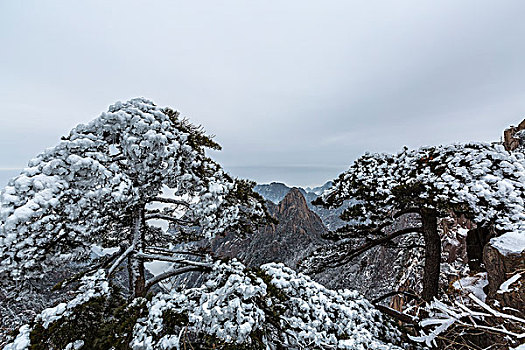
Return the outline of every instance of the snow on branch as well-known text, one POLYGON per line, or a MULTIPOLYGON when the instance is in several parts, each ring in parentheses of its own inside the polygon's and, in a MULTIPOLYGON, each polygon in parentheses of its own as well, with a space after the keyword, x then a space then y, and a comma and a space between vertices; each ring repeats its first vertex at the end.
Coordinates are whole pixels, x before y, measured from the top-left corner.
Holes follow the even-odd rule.
POLYGON ((202 287, 156 295, 147 305, 148 313, 144 318, 139 319, 134 329, 131 347, 149 350, 158 349, 178 349, 184 346, 192 347, 191 336, 181 339, 181 330, 190 335, 203 334, 216 339, 215 343, 242 345, 260 345, 264 348, 309 349, 313 348, 326 350, 333 349, 401 349, 402 342, 397 331, 384 320, 379 312, 355 291, 332 291, 313 281, 308 277, 297 273, 281 264, 270 263, 262 266, 260 270, 249 270, 243 265, 234 260, 229 263, 216 262, 202 287), (167 323, 168 318, 178 320, 179 324, 167 323))
POLYGON ((398 213, 410 212, 418 208, 434 209, 445 214, 450 210, 467 214, 479 225, 495 224, 495 228, 503 232, 517 230, 525 220, 525 155, 521 152, 507 152, 501 145, 485 143, 466 143, 422 148, 411 150, 406 148, 396 154, 365 154, 356 161, 334 181, 332 188, 324 192, 317 202, 327 207, 339 207, 346 201, 352 204, 343 212, 342 218, 356 228, 362 227, 376 227, 391 223, 398 213))
POLYGON ((205 268, 210 268, 213 266, 210 263, 194 261, 176 257, 157 254, 150 254, 139 252, 135 254, 135 257, 146 260, 151 260, 164 261, 171 262, 183 265, 188 265, 205 268))
POLYGON ((435 299, 423 308, 429 313, 428 317, 418 323, 423 329, 420 336, 408 336, 413 340, 417 342, 423 342, 428 346, 437 346, 436 339, 447 339, 442 336, 448 332, 454 332, 458 334, 462 334, 464 330, 482 330, 491 333, 501 334, 506 336, 516 343, 518 343, 525 339, 525 319, 501 312, 494 309, 471 293, 467 296, 475 303, 469 307, 463 302, 456 300, 452 303, 435 299), (519 331, 512 331, 508 328, 516 329, 519 331), (475 307, 480 310, 472 309, 475 307))
POLYGON ((187 220, 177 218, 173 216, 159 213, 155 213, 153 214, 149 214, 145 215, 145 220, 153 220, 155 219, 160 220, 164 220, 176 223, 177 224, 184 225, 195 224, 198 222, 194 222, 187 220))
POLYGON ((108 270, 107 276, 111 276, 114 271, 122 262, 122 261, 132 253, 135 247, 132 243, 118 258, 115 262, 108 270))

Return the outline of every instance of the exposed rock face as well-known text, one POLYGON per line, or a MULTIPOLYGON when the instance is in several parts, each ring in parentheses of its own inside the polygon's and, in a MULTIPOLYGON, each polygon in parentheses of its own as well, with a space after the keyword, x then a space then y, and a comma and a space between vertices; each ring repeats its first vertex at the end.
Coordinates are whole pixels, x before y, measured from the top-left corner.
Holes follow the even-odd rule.
POLYGON ((515 150, 519 147, 524 145, 525 137, 521 131, 525 130, 525 120, 523 120, 517 127, 513 126, 510 127, 504 131, 504 135, 503 144, 506 150, 511 151, 515 150))
MULTIPOLYGON (((218 237, 211 241, 203 241, 198 244, 204 247, 211 245, 211 251, 215 256, 225 258, 236 258, 249 267, 257 267, 268 262, 281 262, 292 268, 296 268, 299 261, 313 252, 316 248, 326 243, 321 237, 327 230, 318 215, 310 210, 301 190, 297 188, 287 189, 287 193, 279 204, 275 204, 269 201, 266 203, 269 213, 278 220, 278 223, 261 227, 258 231, 243 238, 233 234, 228 234, 224 237, 218 237)), ((173 279, 174 284, 183 287, 192 287, 199 286, 204 281, 201 273, 186 273, 173 279)))
POLYGON ((483 259, 488 275, 488 297, 499 301, 502 306, 513 308, 518 310, 525 311, 525 233, 511 233, 492 239, 485 247, 483 254, 483 259), (521 277, 510 284, 507 281, 519 273, 521 273, 521 277), (506 281, 509 286, 504 286, 506 281))
POLYGON ((275 225, 268 225, 262 228, 256 233, 242 240, 236 239, 230 236, 216 239, 212 242, 212 250, 219 256, 235 257, 249 266, 257 266, 273 261, 282 262, 295 269, 298 262, 309 254, 323 242, 321 235, 327 231, 318 215, 310 210, 304 197, 299 189, 293 187, 278 205, 268 204, 270 213, 280 221, 275 225))
MULTIPOLYGON (((330 230, 334 230, 345 224, 339 217, 345 207, 343 207, 333 210, 326 209, 319 206, 315 206, 311 204, 319 195, 332 186, 332 182, 328 181, 324 185, 313 188, 298 188, 306 200, 306 203, 309 209, 318 215, 321 219, 324 225, 330 230)), ((258 193, 266 199, 266 200, 276 204, 280 203, 292 188, 285 185, 285 184, 277 182, 273 182, 269 184, 259 184, 254 187, 254 191, 258 193)))

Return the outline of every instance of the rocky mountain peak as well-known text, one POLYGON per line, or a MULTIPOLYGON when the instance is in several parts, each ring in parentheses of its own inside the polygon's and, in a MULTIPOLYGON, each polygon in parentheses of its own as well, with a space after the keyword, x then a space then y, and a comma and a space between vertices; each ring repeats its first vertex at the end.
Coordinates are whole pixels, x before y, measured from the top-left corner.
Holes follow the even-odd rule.
POLYGON ((298 262, 310 254, 323 243, 322 236, 327 230, 318 215, 309 209, 302 189, 292 188, 277 205, 268 202, 268 209, 271 215, 277 219, 279 223, 263 226, 256 233, 248 235, 245 239, 239 239, 232 235, 228 235, 223 238, 216 238, 212 243, 212 249, 217 256, 235 257, 249 266, 256 266, 273 261, 282 262, 291 267, 296 267, 298 262))
POLYGON ((309 213, 311 209, 309 209, 305 198, 303 194, 299 188, 294 187, 290 190, 278 205, 278 210, 279 214, 295 214, 292 212, 301 212, 305 214, 309 213))

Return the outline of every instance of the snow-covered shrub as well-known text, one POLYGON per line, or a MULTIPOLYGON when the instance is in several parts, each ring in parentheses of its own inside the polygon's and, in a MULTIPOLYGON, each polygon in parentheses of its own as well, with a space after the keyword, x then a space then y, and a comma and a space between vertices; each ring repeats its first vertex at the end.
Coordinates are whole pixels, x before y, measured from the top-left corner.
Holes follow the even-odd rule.
POLYGON ((34 324, 23 326, 15 340, 5 348, 11 350, 38 349, 60 349, 77 346, 81 349, 123 349, 144 350, 196 348, 236 349, 400 349, 403 344, 399 331, 382 318, 381 314, 367 301, 354 291, 332 291, 281 264, 271 263, 252 270, 234 260, 230 262, 215 262, 206 282, 200 287, 156 294, 149 299, 137 298, 129 302, 109 287, 102 272, 84 279, 78 295, 72 302, 48 309, 41 313, 34 324))
POLYGON ((140 319, 135 327, 132 345, 133 350, 180 349, 186 343, 199 342, 195 337, 208 342, 208 346, 250 345, 254 348, 320 349, 399 349, 394 344, 401 344, 400 334, 384 320, 378 311, 355 291, 335 291, 327 289, 304 275, 297 273, 281 264, 272 263, 264 265, 258 270, 248 270, 240 263, 234 261, 230 264, 216 263, 208 281, 200 287, 155 296, 147 305, 149 311, 147 317, 140 319))
POLYGON ((284 331, 282 335, 283 345, 289 348, 299 348, 378 349, 391 349, 396 348, 387 342, 397 343, 401 342, 398 332, 389 326, 378 311, 365 299, 355 291, 346 290, 334 291, 324 287, 307 276, 299 274, 282 264, 270 263, 261 267, 271 278, 270 283, 287 296, 285 300, 274 301, 281 306, 284 312, 280 317, 281 326, 284 331))
POLYGON ((192 288, 167 294, 158 294, 147 304, 149 312, 146 318, 139 320, 135 328, 135 333, 131 348, 140 349, 171 348, 180 343, 180 336, 165 329, 166 320, 171 317, 171 321, 177 316, 181 323, 171 325, 180 328, 187 326, 196 333, 202 332, 228 343, 240 344, 252 342, 251 336, 252 332, 263 327, 265 315, 258 305, 266 295, 266 286, 263 281, 252 273, 245 271, 245 267, 234 260, 231 264, 215 262, 212 272, 206 282, 199 288, 192 288))

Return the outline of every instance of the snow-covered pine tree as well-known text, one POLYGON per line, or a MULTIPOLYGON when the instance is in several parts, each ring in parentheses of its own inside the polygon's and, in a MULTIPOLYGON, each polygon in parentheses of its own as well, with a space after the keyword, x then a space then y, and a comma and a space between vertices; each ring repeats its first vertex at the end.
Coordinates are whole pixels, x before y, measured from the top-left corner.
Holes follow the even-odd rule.
POLYGON ((397 237, 416 232, 423 235, 425 246, 425 259, 422 298, 429 301, 438 294, 441 254, 441 243, 437 225, 439 219, 453 214, 465 216, 481 227, 495 234, 522 229, 525 212, 525 158, 522 152, 509 153, 500 144, 470 143, 445 146, 428 147, 412 150, 406 148, 397 154, 364 154, 334 181, 334 185, 317 200, 317 204, 332 208, 339 207, 345 203, 349 206, 340 217, 349 224, 330 234, 336 243, 318 251, 305 265, 312 269, 321 269, 326 266, 343 264, 369 249, 388 242, 397 237), (393 231, 392 226, 402 215, 415 215, 421 221, 412 226, 393 231), (365 239, 365 243, 356 245, 354 239, 365 239))
POLYGON ((0 195, 0 276, 23 280, 42 277, 55 266, 67 261, 86 258, 94 245, 119 248, 118 252, 103 262, 109 276, 127 259, 130 278, 130 291, 133 296, 142 296, 156 282, 175 274, 190 270, 208 268, 206 264, 185 259, 175 258, 163 249, 169 243, 175 244, 213 236, 225 231, 248 232, 252 226, 268 218, 262 198, 251 190, 253 182, 233 179, 215 162, 206 156, 205 148, 220 149, 219 145, 199 127, 180 117, 179 113, 168 108, 161 108, 146 99, 136 98, 124 103, 118 102, 88 124, 75 127, 58 145, 39 154, 20 175, 10 181, 0 195), (179 266, 152 280, 146 281, 143 262, 153 260, 170 261, 179 266), (150 224, 154 220, 168 222, 171 228, 165 231, 150 224))

